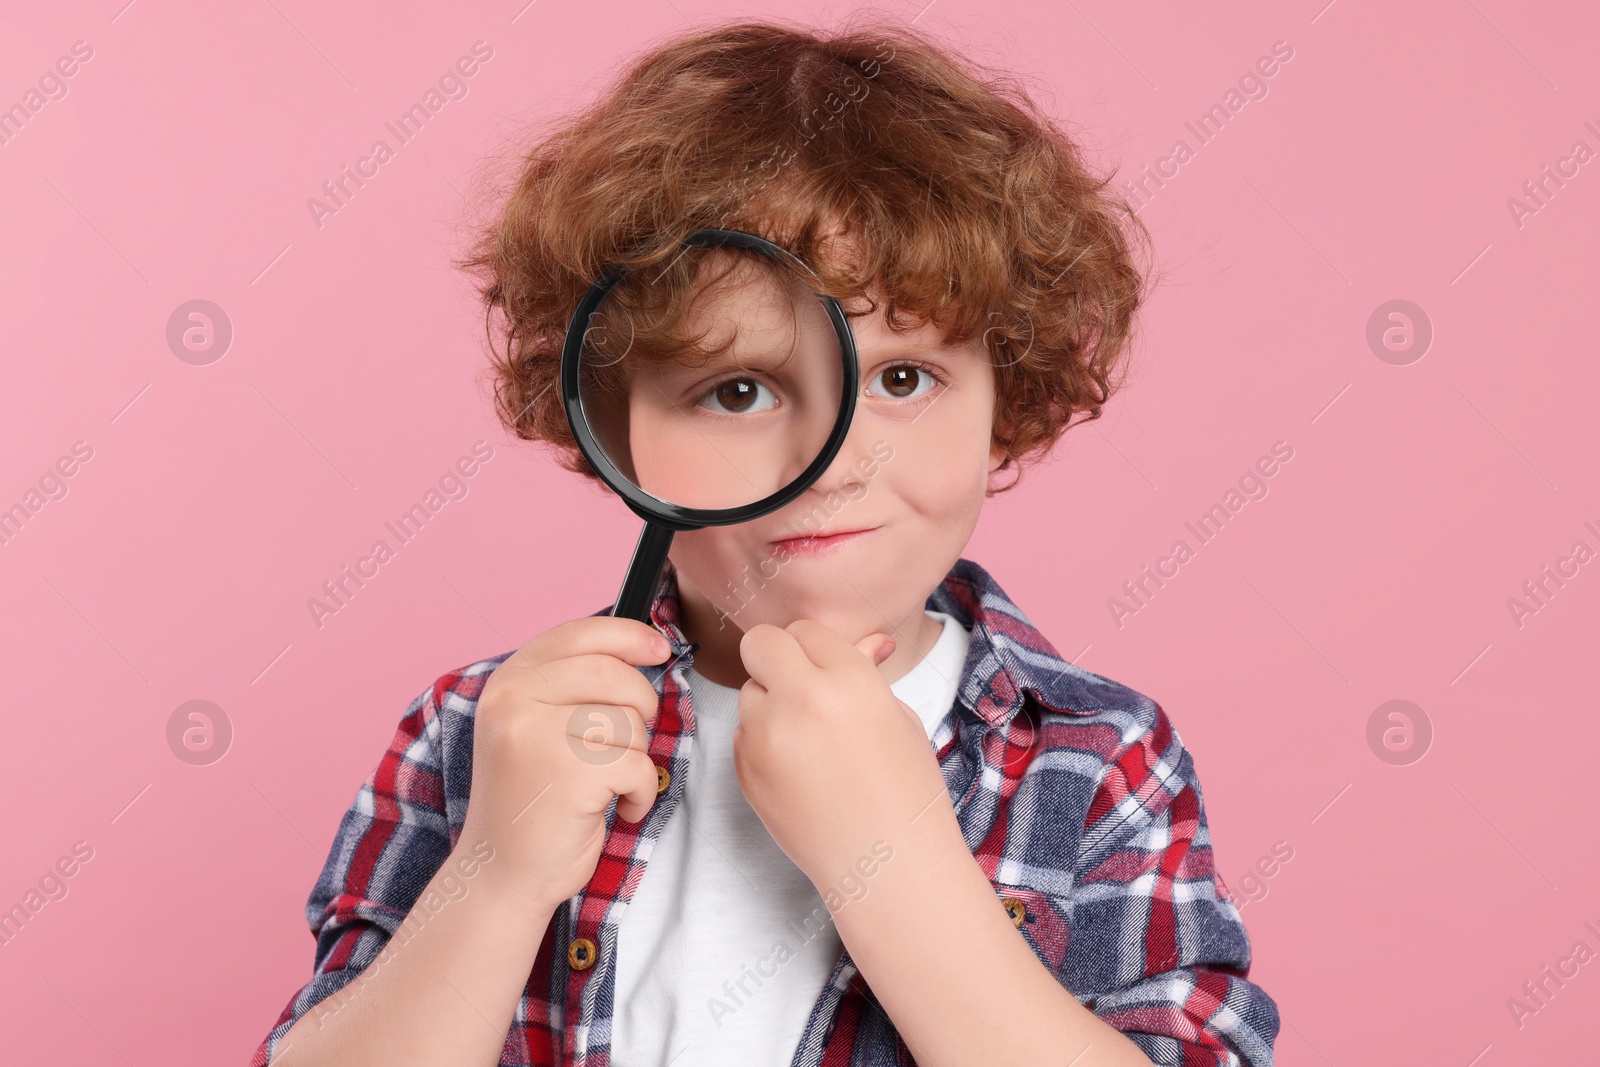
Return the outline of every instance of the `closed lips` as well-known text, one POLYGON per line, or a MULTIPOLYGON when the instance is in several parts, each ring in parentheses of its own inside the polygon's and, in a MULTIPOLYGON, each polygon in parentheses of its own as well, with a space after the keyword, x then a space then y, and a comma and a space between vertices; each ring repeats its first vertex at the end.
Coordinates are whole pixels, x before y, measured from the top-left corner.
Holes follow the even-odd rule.
POLYGON ((856 540, 881 528, 865 528, 856 530, 842 531, 820 535, 806 535, 774 541, 769 544, 773 551, 786 554, 812 554, 856 540))

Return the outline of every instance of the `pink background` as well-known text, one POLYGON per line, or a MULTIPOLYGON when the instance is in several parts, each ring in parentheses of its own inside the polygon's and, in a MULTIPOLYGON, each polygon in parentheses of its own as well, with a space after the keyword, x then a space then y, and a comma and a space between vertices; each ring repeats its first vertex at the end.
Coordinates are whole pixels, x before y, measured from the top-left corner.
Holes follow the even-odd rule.
MULTIPOLYGON (((1519 629, 1506 602, 1581 539, 1600 550, 1594 355, 1600 162, 1590 162, 1519 228, 1507 200, 1600 128, 1599 17, 1587 5, 1231 3, 1223 6, 940 0, 918 22, 977 60, 1025 75, 1101 167, 1136 176, 1182 137, 1197 151, 1142 210, 1170 276, 1143 319, 1140 380, 986 512, 966 555, 988 568, 1065 655, 1160 700, 1197 757, 1221 871, 1232 888, 1281 840, 1294 850, 1245 908, 1257 979, 1281 1006, 1280 1063, 1478 1063, 1534 1064, 1592 1049, 1600 964, 1587 965, 1519 1028, 1506 1002, 1600 923, 1592 786, 1600 563, 1591 562, 1519 629), (1120 628, 1106 604, 1281 439, 1295 454, 1226 528, 1120 628), (1424 358, 1400 367, 1378 359, 1365 339, 1369 315, 1395 298, 1420 304, 1435 332, 1424 358), (1435 733, 1425 759, 1393 766, 1368 747, 1368 717, 1393 698, 1418 704, 1435 733), (1294 55, 1209 144, 1185 129, 1281 39, 1294 55)), ((0 650, 11 692, 0 764, 0 907, 10 907, 79 839, 95 854, 0 954, 0 1028, 8 1062, 243 1063, 312 968, 303 905, 340 817, 413 697, 439 675, 611 602, 639 527, 621 507, 499 431, 486 398, 480 321, 464 278, 449 266, 473 220, 482 168, 533 123, 590 98, 630 55, 667 35, 741 15, 837 20, 845 5, 640 3, 216 4, 110 1, 10 6, 0 44, 0 106, 16 101, 79 39, 94 55, 1 151, 0 508, 17 503, 80 440, 94 455, 0 552, 0 650), (469 87, 319 229, 305 204, 478 39, 495 49, 469 87), (306 604, 481 438, 495 457, 344 609, 317 627, 306 604), (224 759, 201 767, 175 759, 165 734, 173 709, 194 698, 219 704, 235 732, 224 759), (221 305, 235 332, 224 358, 201 367, 177 359, 165 340, 168 316, 194 298, 221 305)))

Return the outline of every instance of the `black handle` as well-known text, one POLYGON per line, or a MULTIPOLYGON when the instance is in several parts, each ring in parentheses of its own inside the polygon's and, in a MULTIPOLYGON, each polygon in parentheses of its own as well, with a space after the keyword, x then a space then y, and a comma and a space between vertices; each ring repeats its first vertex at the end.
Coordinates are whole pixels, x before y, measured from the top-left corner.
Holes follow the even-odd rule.
POLYGON ((628 618, 650 624, 649 613, 674 535, 674 530, 646 521, 644 525, 625 579, 612 612, 612 616, 628 618))

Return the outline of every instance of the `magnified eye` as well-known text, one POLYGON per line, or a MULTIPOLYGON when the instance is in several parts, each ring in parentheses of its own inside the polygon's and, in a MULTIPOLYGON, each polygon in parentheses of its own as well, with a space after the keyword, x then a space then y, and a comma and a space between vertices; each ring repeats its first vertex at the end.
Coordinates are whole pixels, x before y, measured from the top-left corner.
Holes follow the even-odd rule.
POLYGON ((930 368, 914 363, 901 363, 887 368, 873 379, 874 384, 881 383, 885 392, 871 394, 896 399, 917 399, 928 394, 941 380, 930 368))
POLYGON ((765 385, 751 378, 730 378, 714 386, 701 397, 697 403, 715 412, 725 414, 744 414, 770 408, 776 400, 775 395, 765 385))

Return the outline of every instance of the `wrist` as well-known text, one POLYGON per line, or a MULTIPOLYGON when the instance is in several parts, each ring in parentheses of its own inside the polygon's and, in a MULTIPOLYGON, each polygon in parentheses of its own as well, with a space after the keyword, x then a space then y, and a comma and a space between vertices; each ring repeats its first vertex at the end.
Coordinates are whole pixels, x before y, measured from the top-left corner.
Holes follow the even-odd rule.
POLYGON ((435 878, 447 888, 454 883, 463 883, 468 887, 462 894, 480 897, 479 907, 493 914, 494 921, 508 928, 508 932, 519 930, 540 939, 557 906, 529 896, 514 885, 511 878, 512 870, 488 840, 463 834, 435 878))
POLYGON ((486 871, 482 880, 485 905, 497 915, 499 921, 512 924, 517 928, 541 937, 553 916, 565 899, 552 901, 543 896, 530 893, 524 885, 518 883, 508 863, 505 868, 498 871, 486 871))

